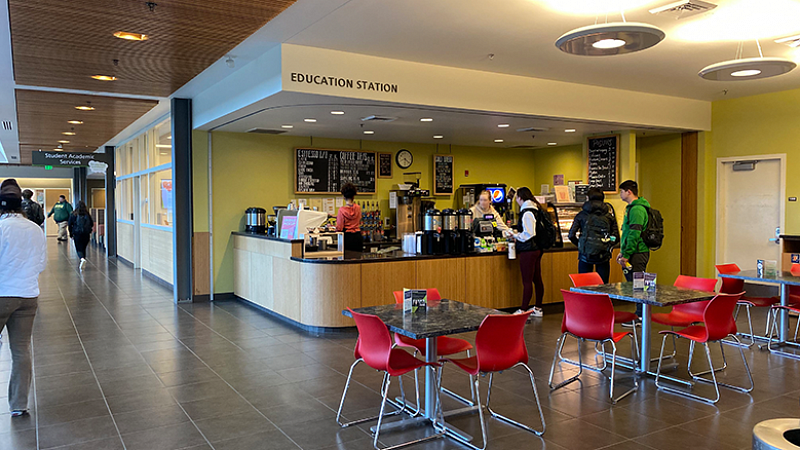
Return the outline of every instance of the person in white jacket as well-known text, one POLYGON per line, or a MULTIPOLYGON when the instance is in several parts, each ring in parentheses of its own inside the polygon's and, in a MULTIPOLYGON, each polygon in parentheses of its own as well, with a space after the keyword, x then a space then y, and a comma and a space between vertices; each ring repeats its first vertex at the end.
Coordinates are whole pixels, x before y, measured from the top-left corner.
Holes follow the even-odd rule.
POLYGON ((28 400, 32 374, 31 339, 35 315, 38 307, 39 286, 38 281, 39 274, 46 268, 46 240, 42 229, 26 218, 21 208, 23 194, 15 179, 7 179, 0 186, 0 332, 5 327, 8 331, 8 337, 12 359, 12 366, 8 391, 8 399, 12 417, 22 416, 28 414, 28 400))

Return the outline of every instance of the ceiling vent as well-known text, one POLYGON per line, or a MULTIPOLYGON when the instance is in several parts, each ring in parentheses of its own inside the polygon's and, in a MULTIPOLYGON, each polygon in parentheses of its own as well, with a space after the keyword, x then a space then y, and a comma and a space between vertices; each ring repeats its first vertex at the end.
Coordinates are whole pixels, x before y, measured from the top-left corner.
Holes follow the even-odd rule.
POLYGON ((649 10, 650 14, 660 14, 675 15, 676 19, 680 19, 704 13, 717 7, 716 4, 700 0, 680 0, 649 10))
POLYGON ((390 122, 394 121, 398 119, 397 117, 385 116, 375 115, 372 115, 361 118, 361 121, 366 122, 390 122))
POLYGON ((13 129, 13 125, 11 121, 4 120, 2 123, 3 130, 10 131, 13 129))
POLYGON ((778 39, 777 39, 773 42, 780 44, 784 44, 792 48, 796 48, 800 47, 800 35, 796 35, 794 36, 786 37, 778 39))
POLYGON ((551 128, 541 127, 527 127, 525 128, 520 128, 515 131, 520 132, 543 132, 551 130, 549 129, 551 128))
POLYGON ((253 128, 246 131, 248 133, 255 133, 264 134, 277 135, 282 134, 287 132, 284 130, 277 130, 261 128, 255 127, 257 128, 253 128))

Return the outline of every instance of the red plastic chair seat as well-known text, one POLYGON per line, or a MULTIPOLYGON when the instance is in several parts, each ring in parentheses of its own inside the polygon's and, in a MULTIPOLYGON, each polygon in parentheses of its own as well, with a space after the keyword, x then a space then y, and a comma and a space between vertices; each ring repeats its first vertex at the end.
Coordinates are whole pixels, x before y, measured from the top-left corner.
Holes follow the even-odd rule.
POLYGON ((663 330, 658 333, 662 334, 672 334, 677 335, 696 342, 705 342, 707 333, 705 326, 697 325, 693 326, 690 326, 681 330, 674 331, 670 330, 663 330))
POLYGON ((702 322, 703 317, 674 310, 668 313, 655 313, 651 315, 651 321, 663 325, 677 327, 687 327, 697 322, 702 322))
POLYGON ((613 343, 617 343, 625 337, 631 334, 631 332, 626 331, 624 332, 614 332, 612 336, 613 343))
POLYGON ((448 357, 447 361, 451 362, 468 374, 471 375, 479 375, 480 369, 478 361, 477 356, 472 356, 468 358, 454 359, 448 357))
POLYGON ((740 303, 747 303, 751 306, 758 307, 770 307, 775 304, 780 303, 780 297, 750 297, 744 296, 740 298, 740 303))
POLYGON ((632 322, 638 320, 638 316, 635 313, 622 311, 615 311, 614 316, 614 320, 615 324, 627 323, 632 322))
MULTIPOLYGON (((473 349, 473 345, 466 340, 444 336, 437 337, 437 349, 438 355, 443 356, 452 355, 473 349)), ((395 343, 401 347, 417 349, 421 355, 426 356, 426 343, 424 339, 417 340, 395 333, 395 343)))
POLYGON ((391 349, 387 371, 389 375, 394 377, 401 376, 418 368, 425 366, 430 364, 418 359, 404 350, 398 349, 391 349))

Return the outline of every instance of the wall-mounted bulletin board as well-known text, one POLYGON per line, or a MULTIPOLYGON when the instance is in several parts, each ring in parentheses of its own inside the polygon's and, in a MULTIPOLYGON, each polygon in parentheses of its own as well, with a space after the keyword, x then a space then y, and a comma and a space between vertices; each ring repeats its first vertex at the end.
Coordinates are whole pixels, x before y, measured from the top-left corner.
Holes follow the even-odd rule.
POLYGON ((341 150, 306 148, 295 148, 295 194, 339 194, 342 186, 349 182, 355 185, 359 193, 375 193, 377 169, 375 152, 351 150, 341 150))
POLYGON ((379 159, 378 168, 378 178, 392 178, 393 161, 393 157, 392 153, 378 153, 378 161, 379 159))
POLYGON ((588 184, 592 187, 599 187, 605 192, 614 193, 618 193, 619 175, 619 135, 607 135, 605 136, 596 136, 588 138, 587 142, 588 150, 588 184))
POLYGON ((450 154, 435 154, 433 157, 433 161, 434 195, 452 195, 454 192, 454 156, 450 154))

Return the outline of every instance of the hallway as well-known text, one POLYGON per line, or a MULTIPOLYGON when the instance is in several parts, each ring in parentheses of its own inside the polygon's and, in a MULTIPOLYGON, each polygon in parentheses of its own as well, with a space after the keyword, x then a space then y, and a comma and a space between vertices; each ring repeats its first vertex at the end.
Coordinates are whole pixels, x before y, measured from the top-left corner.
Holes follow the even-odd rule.
MULTIPOLYGON (((0 415, 0 450, 51 449, 127 449, 131 450, 216 449, 371 449, 368 425, 340 430, 334 418, 348 369, 353 360, 354 333, 316 336, 301 332, 240 303, 173 305, 170 290, 90 248, 88 269, 80 276, 73 247, 48 241, 49 266, 41 278, 41 295, 34 336, 35 381, 29 417, 11 419, 4 406, 0 415)), ((656 391, 652 381, 644 382, 633 396, 612 407, 606 399, 607 381, 587 371, 580 382, 549 394, 545 386, 562 315, 548 313, 543 321, 529 325, 525 335, 549 427, 543 440, 490 419, 491 448, 608 449, 667 449, 674 448, 749 449, 752 426, 763 419, 797 416, 800 382, 795 375, 798 362, 753 349, 746 352, 754 373, 756 389, 750 396, 723 390, 721 401, 714 407, 656 391)), ((496 408, 529 422, 536 421, 530 391, 523 374, 511 371, 498 377, 492 397, 496 408)), ((344 410, 348 420, 376 413, 380 375, 360 364, 344 410)), ((467 394, 467 378, 448 366, 444 382, 462 394, 467 394)), ((742 381, 741 362, 732 348, 725 380, 742 381)), ((479 436, 477 418, 463 415, 450 423, 479 436)), ((5 385, 11 364, 6 344, 0 347, 0 377, 5 385)), ((414 430, 386 435, 385 445, 416 435, 414 430)), ((415 449, 462 448, 449 441, 436 441, 415 449)), ((412 379, 407 379, 406 392, 413 392, 412 379)), ((456 406, 448 399, 445 408, 456 406)))

